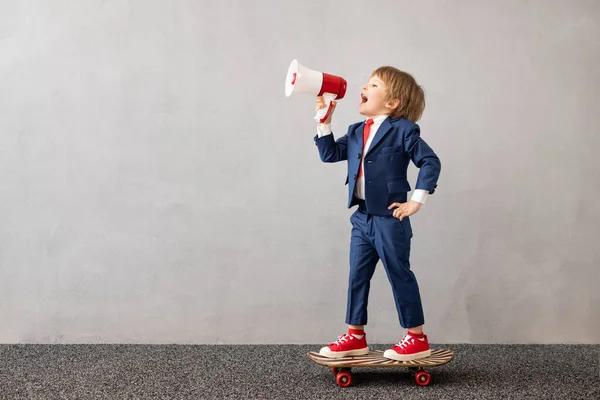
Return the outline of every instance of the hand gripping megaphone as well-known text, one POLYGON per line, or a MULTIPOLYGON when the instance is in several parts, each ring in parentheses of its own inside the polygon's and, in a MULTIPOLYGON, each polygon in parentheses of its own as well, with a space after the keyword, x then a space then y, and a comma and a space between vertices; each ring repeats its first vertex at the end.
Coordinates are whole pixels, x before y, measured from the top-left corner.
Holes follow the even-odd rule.
POLYGON ((323 123, 328 117, 330 112, 332 101, 336 99, 341 99, 345 96, 347 85, 346 80, 338 76, 316 71, 302 66, 297 60, 293 60, 290 65, 287 74, 285 85, 285 93, 287 97, 297 93, 305 93, 312 94, 316 96, 323 96, 326 104, 325 108, 318 110, 314 120, 323 123))

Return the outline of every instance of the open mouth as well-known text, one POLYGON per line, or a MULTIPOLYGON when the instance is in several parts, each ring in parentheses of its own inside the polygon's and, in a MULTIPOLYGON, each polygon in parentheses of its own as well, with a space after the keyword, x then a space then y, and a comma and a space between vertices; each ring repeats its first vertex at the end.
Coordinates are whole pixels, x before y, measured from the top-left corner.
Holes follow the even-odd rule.
POLYGON ((367 102, 368 100, 369 99, 365 96, 361 94, 361 104, 363 104, 367 102))

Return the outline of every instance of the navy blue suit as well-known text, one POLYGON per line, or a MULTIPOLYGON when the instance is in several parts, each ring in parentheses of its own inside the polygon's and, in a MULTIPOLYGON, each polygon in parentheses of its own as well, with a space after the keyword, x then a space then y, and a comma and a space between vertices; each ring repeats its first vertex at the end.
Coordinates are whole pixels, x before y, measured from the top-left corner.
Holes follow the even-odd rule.
POLYGON ((441 168, 440 159, 420 136, 420 129, 418 125, 402 118, 396 119, 389 117, 380 125, 364 158, 364 176, 365 200, 361 201, 354 195, 357 176, 362 156, 364 121, 351 125, 345 135, 335 141, 333 134, 314 138, 323 162, 348 161, 348 173, 346 181, 349 190, 348 207, 360 205, 350 219, 352 226, 350 257, 350 271, 346 323, 353 325, 365 325, 367 321, 367 306, 370 281, 379 258, 383 263, 393 292, 401 326, 407 328, 423 325, 424 319, 419 290, 416 278, 410 268, 410 243, 412 231, 409 217, 400 221, 392 216, 393 210, 387 208, 394 202, 407 202, 407 193, 412 189, 406 177, 410 160, 420 169, 415 189, 424 189, 434 194, 441 168))

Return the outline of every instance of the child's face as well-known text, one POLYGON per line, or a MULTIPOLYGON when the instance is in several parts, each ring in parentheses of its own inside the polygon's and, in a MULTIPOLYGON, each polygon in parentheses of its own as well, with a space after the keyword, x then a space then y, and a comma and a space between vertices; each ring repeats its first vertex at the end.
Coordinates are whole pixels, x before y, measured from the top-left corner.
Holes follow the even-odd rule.
POLYGON ((368 117, 373 117, 379 115, 388 115, 392 113, 394 109, 399 103, 398 99, 389 100, 387 88, 385 84, 377 75, 373 75, 368 82, 362 89, 361 94, 361 102, 359 105, 359 113, 368 117))

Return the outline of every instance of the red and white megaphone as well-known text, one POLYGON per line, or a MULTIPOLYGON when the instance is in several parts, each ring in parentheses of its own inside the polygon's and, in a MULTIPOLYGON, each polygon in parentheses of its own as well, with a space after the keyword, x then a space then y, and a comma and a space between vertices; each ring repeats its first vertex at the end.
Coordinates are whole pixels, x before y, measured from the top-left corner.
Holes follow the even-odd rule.
POLYGON ((345 96, 347 85, 346 80, 338 76, 312 70, 299 64, 297 60, 293 60, 290 65, 288 71, 285 84, 285 93, 288 98, 294 93, 306 93, 318 96, 323 96, 326 104, 325 108, 318 110, 314 120, 322 123, 328 118, 332 101, 336 99, 341 99, 345 96))

